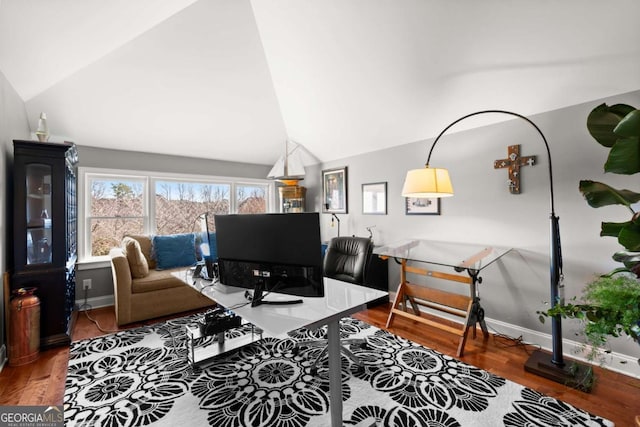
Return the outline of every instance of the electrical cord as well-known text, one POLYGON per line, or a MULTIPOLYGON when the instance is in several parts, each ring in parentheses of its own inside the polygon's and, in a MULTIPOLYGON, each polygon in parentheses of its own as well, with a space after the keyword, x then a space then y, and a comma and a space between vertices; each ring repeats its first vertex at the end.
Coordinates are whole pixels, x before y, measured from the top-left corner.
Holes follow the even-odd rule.
POLYGON ((84 300, 83 304, 79 306, 79 310, 83 311, 88 320, 92 322, 96 326, 98 330, 104 333, 110 333, 121 332, 118 329, 114 330, 108 330, 101 327, 97 320, 91 317, 89 313, 93 308, 88 302, 88 289, 84 289, 84 300))
MULTIPOLYGON (((249 291, 245 291, 244 295, 248 302, 240 303, 230 307, 225 307, 229 310, 232 310, 244 307, 248 305, 253 304, 253 297, 249 291)), ((272 289, 266 292, 257 300, 263 304, 271 303, 268 301, 264 301, 264 298, 277 290, 284 283, 278 282, 272 289)), ((200 293, 204 295, 204 290, 210 287, 214 287, 216 284, 220 283, 219 280, 214 280, 213 282, 208 284, 204 286, 200 289, 200 293)), ((300 300, 293 300, 291 301, 282 301, 274 302, 277 304, 295 304, 303 301, 300 300)))
POLYGON ((541 349, 540 345, 528 343, 524 341, 522 335, 518 337, 514 337, 498 332, 495 328, 489 327, 493 333, 493 337, 494 343, 498 346, 502 348, 510 348, 517 347, 521 348, 530 356, 533 352, 528 348, 532 347, 536 350, 541 349))

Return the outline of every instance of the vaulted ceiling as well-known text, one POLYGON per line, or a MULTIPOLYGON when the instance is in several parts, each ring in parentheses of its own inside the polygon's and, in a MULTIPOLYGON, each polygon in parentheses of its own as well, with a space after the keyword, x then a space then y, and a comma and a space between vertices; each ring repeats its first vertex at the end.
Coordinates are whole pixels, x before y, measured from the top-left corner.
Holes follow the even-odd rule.
MULTIPOLYGON (((640 3, 636 0, 541 0, 537 1, 471 0, 0 0, 0 69, 24 101, 34 131, 40 111, 46 112, 53 138, 70 139, 82 145, 270 164, 275 163, 288 137, 308 149, 307 161, 327 161, 433 137, 453 119, 481 108, 502 108, 530 115, 640 89, 640 3)), ((488 114, 484 120, 503 120, 488 114)))

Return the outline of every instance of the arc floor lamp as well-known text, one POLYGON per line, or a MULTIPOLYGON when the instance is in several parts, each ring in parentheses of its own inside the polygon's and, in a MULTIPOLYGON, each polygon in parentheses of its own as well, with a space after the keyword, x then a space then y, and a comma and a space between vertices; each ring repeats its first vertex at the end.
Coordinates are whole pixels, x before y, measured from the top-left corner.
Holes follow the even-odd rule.
MULTIPOLYGON (((452 127, 463 120, 477 115, 494 113, 510 115, 521 119, 533 126, 543 141, 547 152, 551 210, 550 217, 550 290, 552 307, 559 301, 560 293, 560 284, 562 273, 562 260, 559 227, 559 218, 555 215, 553 180, 551 155, 548 143, 544 135, 537 125, 525 116, 513 112, 502 110, 482 110, 461 117, 451 123, 443 129, 434 141, 429 152, 425 168, 411 170, 407 172, 402 192, 402 197, 420 197, 427 198, 450 197, 454 194, 448 170, 443 168, 430 168, 430 161, 432 152, 442 136, 452 127)), ((585 380, 588 370, 582 366, 574 363, 569 366, 565 363, 562 350, 562 339, 561 320, 559 316, 554 316, 552 320, 552 354, 538 350, 533 353, 525 364, 525 370, 549 379, 577 388, 584 388, 585 380)))

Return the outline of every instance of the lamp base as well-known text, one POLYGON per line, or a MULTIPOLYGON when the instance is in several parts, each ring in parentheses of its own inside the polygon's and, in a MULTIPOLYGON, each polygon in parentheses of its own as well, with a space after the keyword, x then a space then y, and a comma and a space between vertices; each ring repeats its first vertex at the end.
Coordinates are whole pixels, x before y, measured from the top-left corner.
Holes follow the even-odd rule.
POLYGON ((595 378, 592 367, 572 360, 565 360, 565 365, 561 367, 551 362, 552 354, 539 350, 535 350, 526 362, 524 367, 526 371, 565 385, 572 388, 586 392, 590 392, 595 382, 595 378))

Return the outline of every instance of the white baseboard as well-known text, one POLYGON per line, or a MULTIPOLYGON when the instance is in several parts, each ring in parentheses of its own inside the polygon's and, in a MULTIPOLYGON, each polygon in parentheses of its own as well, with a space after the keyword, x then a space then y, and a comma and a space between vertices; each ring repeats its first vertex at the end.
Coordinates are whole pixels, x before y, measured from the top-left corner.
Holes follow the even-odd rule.
POLYGON ((104 296, 89 298, 85 301, 84 299, 80 300, 76 300, 75 303, 76 310, 80 311, 84 311, 89 308, 84 304, 88 304, 92 308, 98 308, 102 307, 113 306, 115 303, 114 295, 108 295, 104 296))
MULTIPOLYGON (((638 357, 614 352, 606 354, 602 354, 602 363, 598 362, 591 362, 586 359, 587 350, 582 343, 566 339, 562 340, 563 355, 569 358, 579 361, 600 366, 606 369, 636 378, 640 378, 640 362, 638 357)), ((552 336, 548 334, 485 317, 485 321, 490 332, 495 332, 513 337, 522 337, 522 341, 525 343, 539 346, 542 350, 551 351, 552 347, 552 336)), ((459 317, 451 316, 446 313, 438 314, 438 315, 454 322, 461 323, 459 317)), ((395 292, 390 292, 390 300, 393 301, 395 297, 395 292)))
MULTIPOLYGON (((612 371, 640 379, 640 365, 638 361, 638 357, 634 357, 619 353, 614 352, 606 354, 601 354, 602 358, 602 363, 598 362, 590 362, 585 357, 589 350, 582 343, 567 339, 562 340, 563 355, 569 358, 591 364, 597 365, 612 371)), ((552 338, 550 334, 543 333, 489 318, 485 318, 488 328, 503 334, 514 337, 522 337, 523 342, 540 346, 544 350, 551 351, 552 345, 552 338)))

